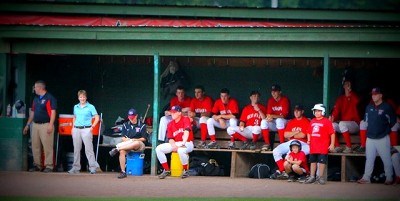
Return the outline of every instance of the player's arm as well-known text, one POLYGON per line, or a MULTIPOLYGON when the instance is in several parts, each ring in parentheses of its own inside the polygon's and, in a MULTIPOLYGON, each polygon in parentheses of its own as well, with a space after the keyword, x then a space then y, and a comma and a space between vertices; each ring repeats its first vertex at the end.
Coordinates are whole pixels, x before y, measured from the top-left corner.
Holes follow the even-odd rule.
POLYGON ((330 151, 333 151, 335 147, 334 145, 335 143, 335 133, 332 133, 331 136, 329 148, 330 151))
POLYGON ((23 133, 24 135, 27 134, 28 129, 29 130, 31 123, 32 125, 34 115, 34 111, 32 109, 29 113, 29 117, 27 121, 27 123, 23 130, 23 133))
POLYGON ((184 146, 187 141, 189 137, 189 131, 187 128, 184 132, 182 138, 183 139, 182 143, 183 141, 182 146, 184 146))
POLYGON ((220 115, 221 118, 227 120, 232 119, 230 118, 235 118, 237 117, 233 114, 223 114, 225 115, 220 115))

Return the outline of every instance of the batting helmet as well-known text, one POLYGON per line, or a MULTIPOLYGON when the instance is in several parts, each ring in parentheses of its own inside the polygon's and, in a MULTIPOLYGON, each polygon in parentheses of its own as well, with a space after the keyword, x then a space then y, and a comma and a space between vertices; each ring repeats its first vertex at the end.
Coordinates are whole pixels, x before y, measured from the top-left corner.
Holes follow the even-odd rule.
POLYGON ((295 140, 293 140, 290 144, 289 148, 290 146, 290 151, 292 151, 292 146, 296 145, 297 146, 299 147, 299 152, 302 148, 302 146, 300 142, 301 141, 295 140))
POLYGON ((312 109, 314 116, 315 114, 314 110, 315 111, 316 110, 321 110, 322 112, 323 117, 325 114, 325 110, 326 112, 325 106, 322 104, 315 104, 313 108, 312 109))

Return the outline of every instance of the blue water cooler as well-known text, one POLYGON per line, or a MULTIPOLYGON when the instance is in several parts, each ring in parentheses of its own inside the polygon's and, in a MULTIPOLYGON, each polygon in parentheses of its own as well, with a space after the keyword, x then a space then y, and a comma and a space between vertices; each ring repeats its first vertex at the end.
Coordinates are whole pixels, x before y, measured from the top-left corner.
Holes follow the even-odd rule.
POLYGON ((142 176, 143 174, 143 167, 145 154, 142 152, 137 152, 131 151, 127 154, 126 159, 126 171, 127 175, 138 176, 142 176))

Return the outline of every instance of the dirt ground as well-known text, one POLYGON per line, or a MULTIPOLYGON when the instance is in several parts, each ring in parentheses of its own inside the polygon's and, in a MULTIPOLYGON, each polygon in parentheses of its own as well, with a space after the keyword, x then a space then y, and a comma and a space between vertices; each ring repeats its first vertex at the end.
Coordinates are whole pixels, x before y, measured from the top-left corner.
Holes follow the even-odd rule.
POLYGON ((367 199, 400 199, 400 185, 394 186, 386 186, 382 184, 368 184, 364 185, 353 183, 329 182, 325 185, 292 183, 285 181, 262 179, 215 177, 194 176, 184 179, 173 177, 168 177, 162 181, 155 176, 146 175, 142 176, 130 176, 124 179, 117 179, 117 173, 100 173, 93 175, 86 173, 71 175, 67 173, 58 173, 0 172, 0 196, 24 196, 47 197, 59 196, 76 197, 265 197, 269 198, 273 197, 300 198, 333 198, 348 199, 352 198, 367 199))

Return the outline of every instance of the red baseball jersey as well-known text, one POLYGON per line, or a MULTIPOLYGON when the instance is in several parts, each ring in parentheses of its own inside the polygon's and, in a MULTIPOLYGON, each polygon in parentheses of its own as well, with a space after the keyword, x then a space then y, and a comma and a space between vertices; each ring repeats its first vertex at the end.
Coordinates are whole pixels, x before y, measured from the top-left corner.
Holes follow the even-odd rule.
MULTIPOLYGON (((296 131, 300 131, 306 134, 310 126, 310 122, 307 118, 303 117, 300 119, 298 119, 294 118, 288 121, 287 125, 285 129, 285 131, 291 132, 296 131)), ((289 139, 295 139, 300 140, 304 142, 307 142, 307 136, 303 137, 305 138, 298 138, 292 137, 289 139)))
MULTIPOLYGON (((246 126, 259 126, 262 120, 260 115, 258 111, 257 112, 251 104, 249 104, 243 108, 242 113, 240 118, 241 119, 239 120, 244 122, 246 126)), ((257 104, 261 111, 265 113, 266 111, 266 107, 265 107, 261 104, 257 104)))
POLYGON ((328 154, 328 150, 330 143, 330 139, 331 135, 335 133, 332 123, 330 120, 324 117, 323 119, 317 120, 316 118, 312 119, 310 124, 311 126, 309 132, 311 136, 310 141, 310 154, 328 154))
POLYGON ((278 115, 283 115, 284 118, 288 118, 287 117, 289 113, 289 107, 290 105, 289 100, 287 97, 282 95, 280 99, 277 101, 272 97, 268 99, 267 106, 267 114, 278 115))
POLYGON ((354 121, 358 123, 361 121, 357 108, 360 101, 359 97, 353 92, 352 93, 351 91, 350 96, 343 95, 339 96, 335 103, 332 114, 333 118, 334 116, 334 121, 354 121))
POLYGON ((302 161, 300 165, 300 167, 305 169, 307 174, 309 172, 309 168, 306 155, 305 154, 303 151, 299 151, 298 153, 290 152, 289 155, 290 156, 294 159, 293 160, 297 159, 297 161, 302 161))
POLYGON ((180 120, 177 122, 174 120, 168 123, 167 130, 167 135, 168 139, 173 139, 176 141, 183 141, 182 136, 183 138, 184 131, 187 130, 189 131, 189 136, 187 141, 189 142, 193 140, 193 133, 191 129, 191 125, 190 118, 185 116, 182 116, 180 120))
POLYGON ((223 115, 228 114, 234 114, 234 115, 239 113, 239 106, 237 100, 233 98, 230 98, 227 104, 223 104, 221 100, 222 99, 218 99, 214 104, 212 111, 213 114, 219 114, 223 115))
POLYGON ((203 99, 204 100, 199 100, 195 98, 194 97, 191 101, 190 108, 191 111, 196 113, 197 114, 207 112, 211 112, 213 106, 213 102, 212 98, 208 96, 204 96, 203 99))
POLYGON ((191 99, 191 97, 187 96, 185 96, 183 101, 182 102, 178 100, 178 97, 176 96, 172 98, 171 97, 170 103, 170 107, 177 105, 178 105, 182 108, 190 107, 191 99))

